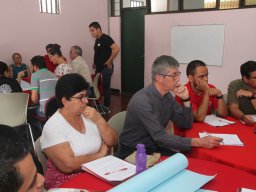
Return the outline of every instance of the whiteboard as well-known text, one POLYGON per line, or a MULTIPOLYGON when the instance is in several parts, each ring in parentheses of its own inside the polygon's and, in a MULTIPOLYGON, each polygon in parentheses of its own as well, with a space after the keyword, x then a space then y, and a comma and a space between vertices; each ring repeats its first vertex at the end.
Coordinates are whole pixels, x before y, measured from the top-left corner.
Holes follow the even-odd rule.
POLYGON ((193 60, 201 60, 208 65, 212 65, 221 66, 222 64, 223 57, 224 41, 225 25, 220 24, 216 25, 197 25, 179 26, 175 26, 171 27, 171 56, 177 59, 180 63, 184 63, 186 64, 193 60))

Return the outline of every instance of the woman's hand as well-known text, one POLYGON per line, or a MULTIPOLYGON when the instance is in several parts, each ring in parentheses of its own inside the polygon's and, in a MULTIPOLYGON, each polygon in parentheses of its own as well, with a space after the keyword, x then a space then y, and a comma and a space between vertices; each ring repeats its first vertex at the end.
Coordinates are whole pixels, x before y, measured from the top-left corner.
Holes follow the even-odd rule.
POLYGON ((83 110, 83 115, 88 119, 89 119, 95 123, 97 124, 98 121, 102 119, 103 119, 101 115, 95 110, 96 109, 88 106, 87 105, 84 111, 83 110))

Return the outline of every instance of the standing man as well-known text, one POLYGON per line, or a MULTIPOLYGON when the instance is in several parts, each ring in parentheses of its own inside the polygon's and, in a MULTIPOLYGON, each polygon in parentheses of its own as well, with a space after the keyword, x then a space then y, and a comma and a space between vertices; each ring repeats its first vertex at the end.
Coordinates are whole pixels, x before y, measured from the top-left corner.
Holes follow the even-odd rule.
MULTIPOLYGON (((227 107, 225 101, 224 101, 222 92, 214 86, 210 84, 208 84, 208 75, 209 75, 207 66, 206 65, 203 61, 197 60, 195 60, 190 62, 187 66, 186 73, 189 81, 186 85, 187 89, 188 89, 190 97, 190 101, 191 103, 194 116, 194 119, 199 122, 203 122, 206 116, 214 112, 219 116, 224 117, 228 115, 227 107)), ((180 104, 180 99, 177 99, 179 102, 180 104)))
POLYGON ((247 62, 241 65, 240 70, 242 78, 242 79, 233 80, 229 85, 228 88, 228 95, 227 100, 230 112, 232 116, 244 122, 244 123, 249 125, 255 123, 255 121, 252 116, 252 114, 256 115, 256 62, 254 61, 247 61, 247 62))
POLYGON ((97 22, 92 22, 89 26, 90 32, 92 36, 97 40, 95 40, 94 51, 95 51, 94 58, 93 69, 96 69, 95 73, 102 73, 103 82, 104 100, 104 104, 103 108, 105 113, 109 113, 110 101, 111 95, 110 90, 111 78, 114 68, 113 61, 119 52, 120 49, 110 36, 106 35, 107 34, 102 33, 100 24, 97 22))
POLYGON ((92 82, 91 73, 89 67, 85 61, 82 56, 82 49, 78 46, 72 46, 70 49, 70 59, 72 60, 71 63, 72 71, 73 73, 77 73, 84 77, 84 79, 88 82, 90 86, 90 90, 88 90, 88 97, 91 97, 93 95, 92 82))
POLYGON ((187 151, 194 147, 214 148, 220 145, 221 138, 209 136, 201 138, 187 138, 174 135, 169 135, 166 130, 167 127, 170 120, 180 128, 185 129, 191 129, 193 122, 193 115, 190 103, 190 99, 188 91, 186 87, 180 85, 180 77, 179 64, 176 59, 170 56, 162 55, 164 56, 157 57, 152 66, 152 84, 144 88, 133 95, 128 105, 125 121, 124 128, 120 136, 120 145, 119 154, 120 158, 124 158, 134 152, 138 143, 141 143, 145 145, 147 153, 151 154, 155 152, 159 152, 163 155, 168 156, 174 154, 177 150, 182 151, 187 151), (183 100, 183 105, 181 106, 177 103, 172 93, 183 100))
POLYGON ((41 174, 37 172, 37 169, 33 160, 30 149, 27 143, 22 138, 13 128, 6 125, 0 125, 0 192, 27 192, 31 191, 36 192, 41 192, 43 187, 44 182, 44 178, 41 174))
POLYGON ((31 59, 31 63, 33 67, 33 73, 31 77, 31 99, 34 104, 38 104, 39 102, 39 107, 36 113, 40 116, 44 116, 44 106, 48 99, 55 95, 55 87, 58 80, 57 76, 53 73, 46 69, 46 66, 45 61, 43 56, 36 56, 31 59))

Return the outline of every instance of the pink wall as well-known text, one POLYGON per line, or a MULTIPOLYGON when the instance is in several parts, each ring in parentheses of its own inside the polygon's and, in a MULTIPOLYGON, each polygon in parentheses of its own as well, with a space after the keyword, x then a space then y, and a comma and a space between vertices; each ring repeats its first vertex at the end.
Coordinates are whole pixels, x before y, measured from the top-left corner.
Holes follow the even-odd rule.
MULTIPOLYGON (((221 89, 223 93, 227 92, 228 83, 234 79, 240 78, 240 65, 248 60, 256 60, 256 40, 255 36, 256 32, 256 24, 255 20, 256 16, 256 11, 255 7, 250 9, 233 10, 219 11, 197 12, 174 14, 169 14, 149 15, 145 16, 145 85, 151 84, 151 66, 155 58, 164 54, 170 55, 171 52, 170 47, 170 37, 171 27, 177 25, 189 25, 212 24, 225 24, 225 38, 223 60, 223 66, 209 66, 209 82, 221 89)), ((187 78, 185 73, 186 69, 186 65, 182 64, 180 68, 182 75, 181 81, 183 84, 187 82, 187 78)))
POLYGON ((93 21, 99 21, 104 32, 108 34, 108 16, 107 1, 99 0, 61 0, 61 15, 39 13, 39 0, 6 0, 0 2, 0 21, 1 25, 0 46, 0 59, 10 65, 12 62, 11 56, 13 52, 20 52, 23 57, 23 62, 30 64, 30 59, 34 56, 39 54, 44 55, 45 53, 45 46, 49 43, 59 43, 62 47, 63 54, 69 61, 69 50, 72 45, 80 45, 84 52, 84 57, 90 68, 93 60, 93 49, 94 41, 89 32, 88 25, 93 21))
MULTIPOLYGON (((112 37, 115 42, 120 48, 121 50, 121 24, 120 17, 110 17, 109 20, 109 33, 111 37, 112 37)), ((114 67, 115 65, 113 76, 112 74, 111 87, 112 88, 116 89, 121 90, 121 54, 119 51, 119 53, 115 59, 114 62, 114 67)))

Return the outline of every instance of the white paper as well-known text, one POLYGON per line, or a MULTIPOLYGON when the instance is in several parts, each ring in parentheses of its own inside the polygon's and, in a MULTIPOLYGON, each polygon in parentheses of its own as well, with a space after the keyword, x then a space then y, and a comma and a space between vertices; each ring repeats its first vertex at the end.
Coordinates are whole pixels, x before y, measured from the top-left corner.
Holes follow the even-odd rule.
POLYGON ((212 136, 219 137, 223 139, 222 143, 223 145, 236 146, 244 146, 244 145, 236 134, 220 134, 210 133, 204 132, 200 132, 199 135, 200 138, 207 136, 212 136))
POLYGON ((47 191, 50 192, 90 192, 84 189, 80 189, 66 188, 55 188, 47 191))
POLYGON ((256 190, 249 189, 245 188, 243 188, 242 187, 241 192, 256 192, 256 190))
POLYGON ((224 126, 228 125, 236 123, 235 122, 224 119, 216 116, 212 114, 213 115, 207 115, 204 121, 204 122, 213 126, 224 126))
POLYGON ((20 85, 23 91, 30 90, 31 88, 31 86, 28 82, 21 80, 20 85))
POLYGON ((136 166, 132 164, 113 156, 107 156, 102 158, 101 158, 82 165, 82 169, 91 173, 99 176, 109 181, 122 181, 125 179, 130 177, 135 174, 136 170, 136 166))

